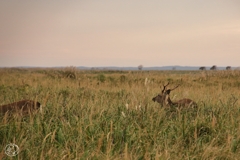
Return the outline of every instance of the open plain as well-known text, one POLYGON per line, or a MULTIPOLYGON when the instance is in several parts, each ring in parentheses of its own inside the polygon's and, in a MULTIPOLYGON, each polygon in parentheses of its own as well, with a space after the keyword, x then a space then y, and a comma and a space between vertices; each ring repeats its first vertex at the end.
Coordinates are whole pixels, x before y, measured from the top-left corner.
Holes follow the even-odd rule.
POLYGON ((33 69, 11 68, 0 69, 0 106, 24 99, 30 99, 38 101, 42 104, 43 113, 27 116, 11 115, 0 115, 0 159, 11 159, 4 152, 4 147, 11 142, 19 146, 20 152, 14 159, 38 159, 42 160, 53 159, 167 159, 238 159, 240 155, 240 71, 235 70, 225 71, 113 71, 94 70, 84 71, 71 67, 61 69, 45 69, 37 68, 33 69), (153 97, 160 93, 163 85, 168 82, 171 87, 181 84, 169 95, 173 101, 184 98, 189 98, 195 101, 199 107, 194 111, 183 111, 170 109, 152 101, 153 97))

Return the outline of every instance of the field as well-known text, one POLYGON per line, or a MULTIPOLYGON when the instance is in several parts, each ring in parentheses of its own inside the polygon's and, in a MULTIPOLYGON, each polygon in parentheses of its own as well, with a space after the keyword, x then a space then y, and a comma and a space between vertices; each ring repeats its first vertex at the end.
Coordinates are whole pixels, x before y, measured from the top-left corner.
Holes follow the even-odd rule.
POLYGON ((114 71, 80 71, 73 67, 62 69, 20 69, 16 68, 0 69, 0 105, 6 104, 23 99, 30 99, 39 101, 43 106, 43 113, 24 117, 16 115, 12 116, 0 115, 0 159, 29 159, 33 160, 64 159, 160 159, 239 159, 240 155, 240 105, 239 101, 240 91, 240 71, 114 71), (170 81, 170 88, 180 84, 180 86, 170 94, 173 101, 183 98, 189 98, 197 102, 198 108, 195 112, 181 111, 169 112, 168 108, 164 108, 152 101, 153 97, 160 93, 162 85, 170 81), (19 145, 20 151, 18 155, 11 158, 4 153, 4 148, 9 142, 19 145))

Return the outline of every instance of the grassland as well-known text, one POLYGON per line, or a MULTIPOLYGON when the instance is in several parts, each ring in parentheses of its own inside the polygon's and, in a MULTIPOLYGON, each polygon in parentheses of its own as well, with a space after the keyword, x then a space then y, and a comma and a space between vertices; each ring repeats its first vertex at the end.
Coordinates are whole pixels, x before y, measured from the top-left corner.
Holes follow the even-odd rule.
POLYGON ((12 158, 4 155, 4 147, 10 143, 16 143, 20 149, 19 155, 11 159, 31 159, 31 160, 66 159, 180 159, 239 159, 240 155, 240 105, 239 101, 240 91, 240 71, 234 71, 128 71, 80 71, 71 67, 64 69, 0 69, 0 105, 23 99, 29 99, 36 100, 43 104, 43 114, 38 114, 25 117, 0 115, 0 159, 10 159, 12 158), (169 114, 168 110, 150 100, 159 93, 161 85, 168 81, 173 86, 180 84, 182 85, 171 93, 172 100, 177 100, 186 97, 192 99, 197 102, 199 108, 194 115, 187 112, 178 111, 173 114, 169 114))

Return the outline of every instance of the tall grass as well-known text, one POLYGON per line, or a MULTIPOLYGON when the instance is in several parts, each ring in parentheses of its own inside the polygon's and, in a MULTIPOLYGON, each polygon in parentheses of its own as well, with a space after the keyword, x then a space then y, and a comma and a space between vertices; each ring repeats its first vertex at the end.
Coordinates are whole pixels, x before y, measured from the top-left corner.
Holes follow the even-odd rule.
POLYGON ((0 105, 23 99, 35 99, 42 103, 44 113, 25 117, 14 116, 10 117, 2 115, 0 125, 0 158, 5 159, 11 159, 4 152, 4 147, 11 142, 19 145, 20 153, 12 159, 140 159, 238 159, 240 155, 240 108, 238 99, 240 84, 240 71, 209 71, 203 72, 197 71, 193 72, 181 71, 133 71, 129 72, 119 71, 79 71, 72 67, 61 70, 41 69, 0 69, 0 105), (182 85, 171 93, 171 98, 175 100, 187 97, 197 102, 199 107, 195 114, 188 112, 171 112, 150 100, 159 93, 161 85, 169 81, 172 87, 180 83, 182 85))

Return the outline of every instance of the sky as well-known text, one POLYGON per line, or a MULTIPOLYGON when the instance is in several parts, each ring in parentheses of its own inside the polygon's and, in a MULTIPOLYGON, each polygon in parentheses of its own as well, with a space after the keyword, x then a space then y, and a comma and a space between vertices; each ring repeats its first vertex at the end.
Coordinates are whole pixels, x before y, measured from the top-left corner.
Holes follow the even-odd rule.
POLYGON ((41 0, 37 1, 23 0, 19 1, 15 0, 0 0, 0 67, 32 66, 43 67, 66 66, 85 66, 89 67, 104 66, 117 66, 122 67, 143 65, 147 67, 176 65, 187 66, 210 66, 214 65, 221 66, 240 66, 240 0, 135 0, 67 0, 41 0))

